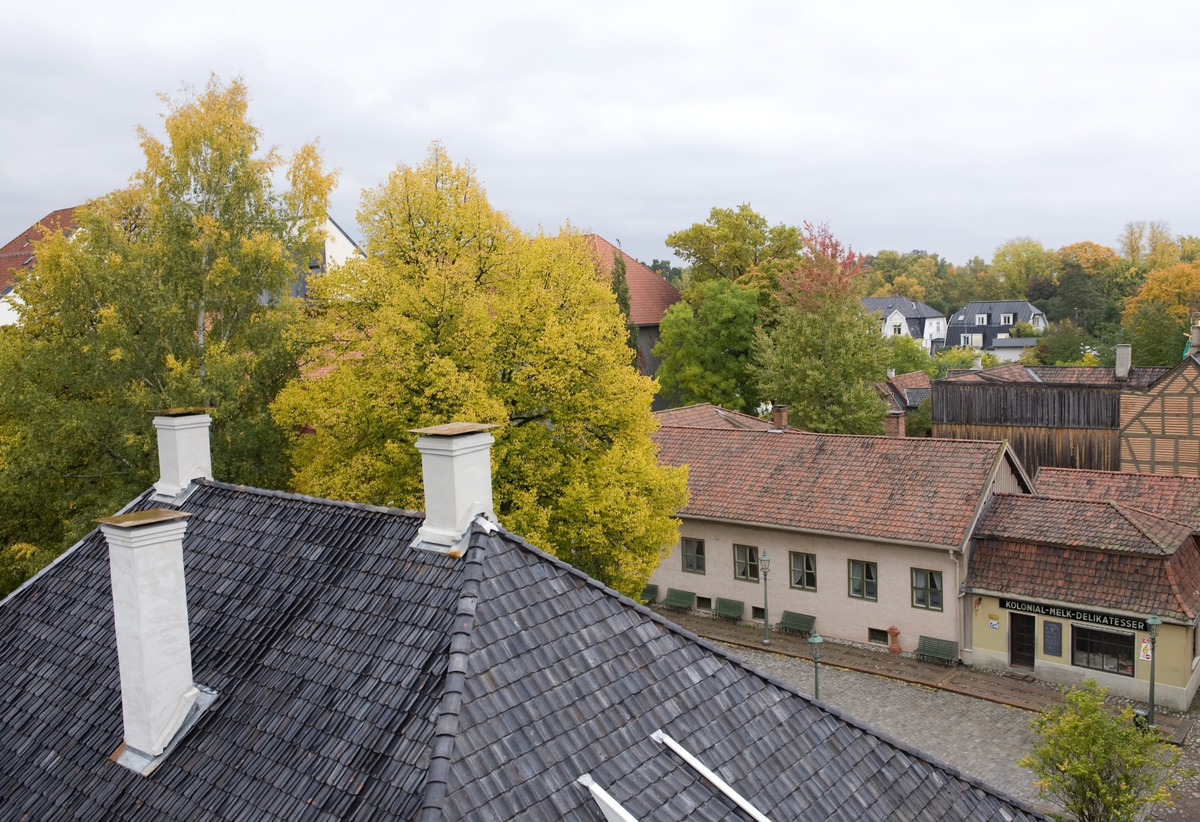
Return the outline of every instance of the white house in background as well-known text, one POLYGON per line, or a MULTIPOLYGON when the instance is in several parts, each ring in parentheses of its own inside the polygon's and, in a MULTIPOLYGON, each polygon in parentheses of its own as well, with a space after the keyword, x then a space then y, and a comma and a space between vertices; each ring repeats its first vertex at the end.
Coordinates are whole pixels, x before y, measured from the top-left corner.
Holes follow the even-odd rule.
POLYGON ((326 271, 333 265, 341 265, 354 256, 365 258, 365 254, 361 248, 333 218, 327 216, 324 227, 325 243, 321 256, 310 263, 308 272, 302 272, 292 287, 292 297, 306 297, 308 277, 326 271))
POLYGON ((1024 349, 1037 343, 1035 338, 1012 338, 1011 329, 1017 322, 1027 322, 1039 333, 1048 329, 1048 323, 1045 313, 1028 302, 1021 300, 972 301, 950 316, 946 345, 969 347, 993 352, 1004 360, 1017 360, 1024 349))
POLYGON ((947 325, 946 316, 924 303, 914 301, 904 297, 895 296, 864 298, 859 301, 868 313, 879 313, 882 317, 881 332, 886 337, 906 335, 920 341, 923 346, 932 350, 936 350, 945 344, 947 325))
POLYGON ((73 216, 76 207, 53 211, 21 233, 0 248, 0 326, 17 324, 18 318, 16 306, 18 298, 14 292, 15 278, 19 272, 32 268, 35 262, 33 243, 42 238, 48 230, 70 233, 75 227, 73 216))

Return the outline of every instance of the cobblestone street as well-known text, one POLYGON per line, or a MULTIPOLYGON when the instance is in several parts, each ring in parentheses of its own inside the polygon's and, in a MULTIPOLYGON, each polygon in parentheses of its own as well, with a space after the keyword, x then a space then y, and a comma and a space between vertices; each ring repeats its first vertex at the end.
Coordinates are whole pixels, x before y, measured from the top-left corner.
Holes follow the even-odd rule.
MULTIPOLYGON (((1034 736, 1027 725, 1031 714, 1023 710, 866 673, 822 666, 820 687, 822 701, 989 784, 1044 811, 1048 807, 1038 802, 1031 773, 1016 766, 1015 760, 1029 750, 1034 736)), ((751 664, 809 694, 813 691, 813 663, 777 654, 730 646, 731 650, 751 664)))

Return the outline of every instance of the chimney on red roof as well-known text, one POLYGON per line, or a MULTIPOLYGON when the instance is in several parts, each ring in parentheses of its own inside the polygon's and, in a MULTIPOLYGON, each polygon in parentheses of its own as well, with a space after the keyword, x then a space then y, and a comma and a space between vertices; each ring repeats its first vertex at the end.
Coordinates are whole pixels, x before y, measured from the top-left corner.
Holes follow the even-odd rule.
POLYGON ((1129 378, 1131 367, 1131 344, 1116 344, 1115 379, 1119 381, 1125 381, 1129 378))
POLYGON ((898 414, 890 413, 885 417, 885 436, 893 438, 902 438, 906 436, 906 416, 904 412, 898 414))
POLYGON ((788 426, 788 420, 787 405, 778 405, 772 404, 772 428, 782 430, 788 426))
POLYGON ((887 377, 889 380, 894 378, 896 374, 894 368, 887 368, 887 377))

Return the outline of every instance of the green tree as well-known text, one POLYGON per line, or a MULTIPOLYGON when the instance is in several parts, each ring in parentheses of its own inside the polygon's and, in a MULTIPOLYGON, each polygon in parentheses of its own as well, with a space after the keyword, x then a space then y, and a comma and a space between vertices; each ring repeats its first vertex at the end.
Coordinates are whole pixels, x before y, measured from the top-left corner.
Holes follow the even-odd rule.
POLYGON ((849 249, 844 249, 826 226, 805 225, 805 252, 795 268, 780 275, 779 306, 773 326, 759 330, 755 344, 756 368, 764 398, 789 405, 789 423, 805 430, 830 433, 881 434, 886 408, 873 385, 884 377, 891 348, 879 332, 877 315, 865 313, 859 301, 867 278, 864 262, 849 249))
POLYGON ((1181 361, 1189 330, 1187 319, 1172 311, 1170 306, 1161 301, 1143 301, 1138 302, 1126 313, 1122 327, 1122 339, 1131 345, 1132 364, 1140 366, 1165 366, 1174 365, 1181 361))
POLYGON ((906 436, 913 437, 929 437, 932 433, 932 396, 927 396, 919 403, 917 411, 908 413, 905 420, 906 428, 906 436))
POLYGON ((316 254, 334 175, 324 172, 316 145, 303 146, 286 166, 287 190, 277 191, 271 180, 285 162, 274 149, 259 151, 260 132, 247 117, 248 92, 240 79, 224 86, 214 77, 202 92, 188 91, 180 101, 166 98, 165 141, 140 130, 146 164, 129 187, 96 200, 76 212, 78 226, 70 238, 54 232, 35 245, 38 263, 16 286, 22 299, 19 325, 6 329, 0 340, 0 497, 7 513, 0 527, 0 545, 36 544, 35 558, 56 553, 92 528, 91 519, 114 512, 158 477, 151 409, 190 406, 212 407, 214 472, 224 480, 280 488, 289 477, 285 436, 270 416, 268 405, 282 386, 297 374, 296 356, 285 334, 296 313, 286 294, 297 269, 316 254))
POLYGON ((614 259, 610 275, 611 287, 627 328, 627 345, 631 350, 631 361, 636 362, 638 351, 638 329, 631 321, 631 302, 627 278, 627 270, 623 255, 619 249, 614 255, 614 259))
POLYGON ((1037 715, 1029 721, 1038 738, 1029 754, 1017 761, 1020 766, 1034 771, 1041 797, 1063 809, 1065 814, 1050 814, 1061 822, 1139 822, 1152 804, 1171 805, 1169 790, 1191 774, 1179 768, 1180 752, 1166 743, 1157 731, 1143 732, 1134 724, 1132 707, 1114 713, 1104 704, 1108 689, 1099 687, 1091 678, 1081 686, 1064 690, 1064 702, 1037 715))
POLYGON ((944 378, 952 370, 972 369, 975 358, 980 358, 982 367, 986 369, 1006 364, 992 353, 961 346, 941 349, 933 356, 935 371, 932 376, 936 379, 944 378))
POLYGON ((771 227, 765 218, 753 211, 749 204, 741 204, 735 209, 713 207, 707 221, 670 234, 665 244, 674 250, 675 255, 689 263, 692 281, 701 282, 715 278, 738 279, 769 263, 786 263, 795 259, 802 249, 801 231, 797 228, 781 224, 771 227))
POLYGON ((999 282, 1003 292, 1000 296, 1019 299, 1024 297, 1027 282, 1032 278, 1044 275, 1052 268, 1052 259, 1044 247, 1038 242, 1028 237, 1020 237, 1008 241, 997 248, 993 257, 991 272, 999 282))
POLYGON ((1012 338, 1031 338, 1040 336, 1041 332, 1033 327, 1031 323, 1023 320, 1014 323, 1009 332, 1012 338))
POLYGON ((1096 341, 1086 330, 1068 322, 1064 321, 1057 324, 1045 334, 1039 338, 1034 350, 1033 358, 1037 364, 1048 365, 1067 365, 1082 364, 1085 357, 1095 345, 1096 341))
POLYGON ((380 187, 364 192, 359 217, 369 255, 314 279, 309 290, 311 309, 302 328, 307 346, 308 378, 291 383, 274 404, 275 415, 294 433, 295 484, 302 492, 388 505, 422 507, 420 459, 410 429, 457 420, 494 423, 494 500, 502 523, 589 574, 630 595, 636 595, 679 532, 673 513, 686 503, 686 470, 659 467, 651 436, 657 424, 649 408, 656 385, 630 365, 623 318, 608 282, 597 276, 585 238, 569 228, 557 236, 525 235, 490 204, 471 167, 454 164, 436 142, 420 166, 399 166, 380 187))
POLYGON ((653 353, 662 359, 657 374, 661 396, 672 396, 677 390, 682 405, 708 402, 730 409, 754 413, 761 401, 756 376, 752 370, 754 341, 759 313, 759 294, 754 289, 742 287, 723 279, 700 283, 685 292, 684 299, 670 307, 660 324, 661 338, 653 353))
POLYGON ((886 339, 890 349, 887 363, 887 367, 895 370, 896 375, 922 371, 932 375, 935 371, 934 360, 927 350, 915 339, 906 335, 899 335, 886 339))

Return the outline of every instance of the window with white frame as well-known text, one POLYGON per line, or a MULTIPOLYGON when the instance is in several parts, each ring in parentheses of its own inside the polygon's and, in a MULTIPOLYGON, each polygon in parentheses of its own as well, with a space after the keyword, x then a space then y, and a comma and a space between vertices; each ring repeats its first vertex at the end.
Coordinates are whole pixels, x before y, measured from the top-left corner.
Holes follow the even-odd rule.
POLYGON ((1013 325, 1014 321, 1014 315, 1010 313, 1006 314, 1001 314, 1001 325, 1013 325))
POLYGON ((988 314, 975 314, 975 325, 979 326, 983 326, 988 324, 988 314))

